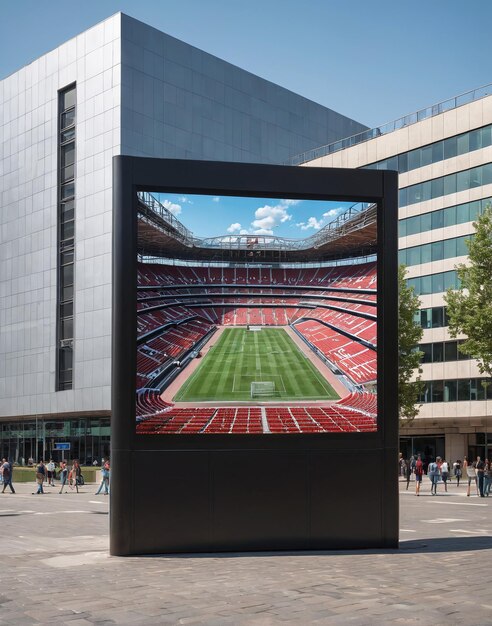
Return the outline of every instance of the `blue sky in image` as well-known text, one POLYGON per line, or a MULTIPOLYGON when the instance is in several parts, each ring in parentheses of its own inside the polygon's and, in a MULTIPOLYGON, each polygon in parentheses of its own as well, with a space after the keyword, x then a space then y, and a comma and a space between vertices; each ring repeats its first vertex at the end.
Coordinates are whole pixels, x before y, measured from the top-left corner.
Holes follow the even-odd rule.
POLYGON ((417 0, 406 2, 391 0, 247 0, 138 0, 85 0, 81 3, 62 0, 0 0, 0 79, 117 11, 122 11, 163 31, 369 126, 374 127, 454 96, 492 82, 492 56, 490 52, 492 3, 486 0, 417 0))
POLYGON ((272 235, 295 239, 308 237, 337 217, 353 203, 286 199, 221 196, 169 194, 155 194, 164 206, 169 210, 188 228, 199 237, 232 236, 243 234, 272 235))

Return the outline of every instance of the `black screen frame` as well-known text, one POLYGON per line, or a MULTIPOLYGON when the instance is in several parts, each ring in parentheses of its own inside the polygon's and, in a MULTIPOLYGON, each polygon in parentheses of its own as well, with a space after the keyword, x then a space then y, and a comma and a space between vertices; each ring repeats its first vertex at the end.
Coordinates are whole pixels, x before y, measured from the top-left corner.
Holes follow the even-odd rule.
MULTIPOLYGON (((398 177, 397 172, 309 167, 297 167, 119 156, 113 158, 113 290, 112 375, 112 437, 111 554, 133 554, 145 552, 180 551, 191 549, 262 549, 263 542, 228 539, 224 541, 175 542, 158 541, 157 535, 150 543, 140 541, 136 531, 138 514, 135 498, 139 469, 129 472, 128 467, 136 467, 135 459, 155 454, 162 460, 162 454, 206 454, 212 460, 222 453, 250 455, 261 453, 300 456, 311 464, 310 456, 317 453, 326 454, 368 455, 375 450, 380 451, 383 467, 376 500, 381 510, 373 513, 381 516, 381 544, 395 546, 398 540, 398 496, 395 470, 398 448, 397 366, 398 325, 397 246, 398 177), (135 413, 137 257, 137 195, 139 191, 176 193, 369 202, 377 204, 377 253, 378 431, 367 433, 238 434, 230 435, 171 434, 155 435, 137 434, 135 413)), ((295 547, 302 544, 296 540, 276 547, 295 547)), ((319 547, 319 543, 311 544, 307 538, 305 547, 319 547)), ((366 545, 375 545, 372 538, 366 545)))

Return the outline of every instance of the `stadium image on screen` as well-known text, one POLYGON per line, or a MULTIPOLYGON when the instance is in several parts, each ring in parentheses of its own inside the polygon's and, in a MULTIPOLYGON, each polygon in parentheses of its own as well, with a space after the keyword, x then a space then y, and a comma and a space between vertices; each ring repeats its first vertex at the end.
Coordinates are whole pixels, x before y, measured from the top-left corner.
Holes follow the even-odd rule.
POLYGON ((373 432, 377 431, 377 209, 376 205, 307 200, 322 218, 296 224, 295 232, 312 230, 316 233, 303 239, 277 235, 260 216, 273 216, 286 234, 300 200, 224 196, 218 197, 138 192, 138 208, 136 433, 140 435, 183 434, 276 435, 373 432), (180 201, 198 216, 196 221, 205 230, 214 207, 228 205, 230 226, 220 235, 200 237, 182 223, 180 201), (272 209, 257 213, 256 228, 243 229, 236 216, 248 205, 272 209))

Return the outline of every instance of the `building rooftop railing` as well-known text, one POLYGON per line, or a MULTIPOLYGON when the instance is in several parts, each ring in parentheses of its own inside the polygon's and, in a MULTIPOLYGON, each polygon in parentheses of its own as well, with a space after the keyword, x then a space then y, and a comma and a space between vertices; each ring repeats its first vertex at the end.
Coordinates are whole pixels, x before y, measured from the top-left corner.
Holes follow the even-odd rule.
POLYGON ((395 131, 413 124, 467 104, 483 98, 492 94, 492 83, 491 83, 420 110, 378 127, 366 130, 354 135, 320 147, 309 150, 293 157, 284 164, 295 166, 305 163, 356 145, 395 131))

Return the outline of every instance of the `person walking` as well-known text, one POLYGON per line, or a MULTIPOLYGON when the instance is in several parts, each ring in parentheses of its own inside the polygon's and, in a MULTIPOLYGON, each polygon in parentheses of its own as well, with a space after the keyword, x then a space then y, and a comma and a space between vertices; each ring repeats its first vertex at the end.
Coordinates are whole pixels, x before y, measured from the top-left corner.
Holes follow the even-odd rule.
POLYGON ((420 495, 420 488, 422 480, 423 472, 423 465, 421 457, 421 455, 418 455, 415 466, 415 473, 416 491, 415 495, 418 496, 420 495))
POLYGON ((440 457, 436 457, 436 460, 430 463, 428 467, 428 475, 430 479, 431 483, 431 495, 437 495, 437 484, 439 479, 440 471, 439 467, 441 459, 440 457))
POLYGON ((79 462, 76 458, 73 462, 70 474, 71 474, 71 478, 72 482, 71 486, 72 490, 74 487, 75 489, 78 494, 78 488, 80 480, 81 474, 81 470, 79 462))
POLYGON ((104 495, 109 495, 109 487, 110 467, 109 460, 103 464, 101 471, 102 479, 98 489, 95 493, 95 495, 99 495, 104 486, 104 495))
POLYGON ((477 456, 475 467, 476 467, 477 478, 478 490, 480 497, 484 497, 484 483, 485 465, 484 461, 482 461, 480 456, 477 456))
POLYGON ((413 456, 412 458, 407 460, 406 463, 405 469, 406 475, 406 490, 408 490, 411 476, 412 472, 412 468, 411 461, 413 460, 413 456))
POLYGON ((442 462, 440 469, 441 473, 441 477, 444 484, 445 492, 447 492, 447 483, 449 476, 449 466, 445 458, 442 462))
POLYGON ((453 469, 457 482, 457 487, 459 487, 460 480, 462 475, 462 464, 461 460, 457 460, 453 465, 453 469))
POLYGON ((470 496, 471 486, 472 482, 474 482, 476 487, 477 493, 478 496, 477 474, 475 466, 475 462, 470 465, 468 463, 466 457, 465 458, 467 478, 468 478, 467 496, 470 496))
POLYGON ((68 478, 68 469, 66 461, 63 460, 60 465, 60 471, 59 476, 61 484, 59 493, 62 494, 63 490, 66 485, 68 478))
POLYGON ((47 475, 48 485, 54 487, 55 465, 52 458, 46 465, 47 475))
POLYGON ((484 493, 487 498, 490 494, 492 483, 492 462, 488 459, 487 459, 485 464, 484 485, 484 493))
POLYGON ((33 492, 33 496, 34 495, 44 494, 43 488, 43 484, 46 476, 46 467, 43 461, 41 459, 36 467, 36 480, 38 487, 37 492, 33 492))
POLYGON ((2 458, 2 464, 0 470, 3 480, 3 486, 2 493, 4 493, 8 485, 10 487, 11 493, 15 494, 16 493, 12 483, 13 467, 11 463, 5 458, 2 458))

